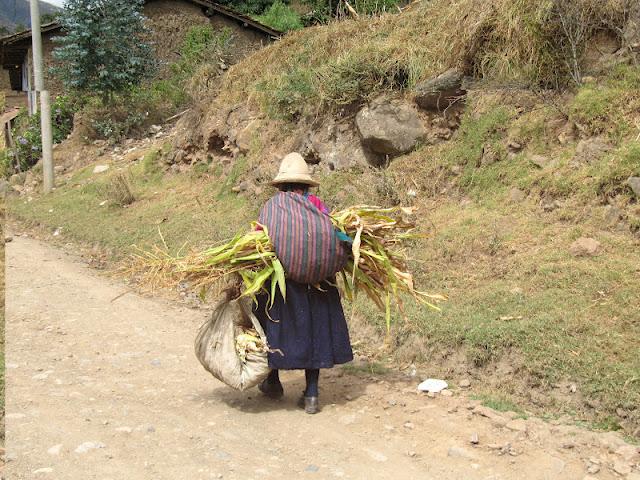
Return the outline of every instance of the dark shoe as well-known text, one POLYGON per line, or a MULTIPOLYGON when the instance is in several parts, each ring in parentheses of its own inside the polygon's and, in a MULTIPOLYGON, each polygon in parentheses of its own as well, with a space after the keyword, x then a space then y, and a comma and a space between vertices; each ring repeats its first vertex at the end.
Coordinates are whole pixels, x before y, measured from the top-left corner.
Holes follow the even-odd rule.
POLYGON ((261 392, 266 396, 273 399, 280 399, 284 396, 284 391, 281 383, 269 383, 266 378, 258 387, 261 392))
POLYGON ((304 409, 307 414, 315 414, 320 411, 318 397, 316 396, 309 397, 302 395, 298 402, 298 406, 304 409))

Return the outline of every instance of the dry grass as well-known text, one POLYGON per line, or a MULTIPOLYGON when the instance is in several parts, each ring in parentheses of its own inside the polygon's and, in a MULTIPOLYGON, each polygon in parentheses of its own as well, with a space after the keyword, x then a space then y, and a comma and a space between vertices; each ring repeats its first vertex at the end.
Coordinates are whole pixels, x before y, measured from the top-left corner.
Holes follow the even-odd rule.
POLYGON ((556 86, 566 84, 572 77, 570 52, 566 51, 573 42, 577 53, 583 52, 587 41, 596 31, 605 30, 617 34, 624 26, 628 0, 573 0, 568 3, 557 3, 550 0, 494 0, 483 2, 472 0, 435 0, 421 3, 401 15, 388 14, 376 19, 346 20, 289 34, 282 40, 258 52, 232 68, 226 78, 219 97, 225 103, 247 100, 273 114, 291 118, 301 115, 315 115, 324 110, 337 110, 343 106, 362 101, 385 90, 405 90, 421 80, 437 74, 450 67, 459 67, 468 74, 487 80, 511 84, 556 86), (568 35, 562 27, 562 20, 580 23, 582 37, 578 38, 568 35), (570 3, 573 9, 561 7, 570 3))
POLYGON ((104 194, 107 198, 110 201, 114 204, 122 207, 132 204, 136 199, 135 195, 133 192, 129 174, 121 172, 112 175, 104 187, 104 194))

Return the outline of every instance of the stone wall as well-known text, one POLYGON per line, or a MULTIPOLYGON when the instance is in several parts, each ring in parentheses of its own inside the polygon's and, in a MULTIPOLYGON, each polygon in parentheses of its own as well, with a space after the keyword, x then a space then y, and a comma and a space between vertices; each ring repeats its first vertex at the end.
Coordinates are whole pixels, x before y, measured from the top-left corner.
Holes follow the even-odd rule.
POLYGON ((208 19, 199 6, 187 1, 159 0, 154 0, 145 4, 144 13, 149 19, 149 26, 152 31, 151 40, 154 45, 157 57, 161 65, 159 74, 162 78, 167 72, 167 65, 179 60, 179 52, 187 32, 195 25, 208 25, 208 19))

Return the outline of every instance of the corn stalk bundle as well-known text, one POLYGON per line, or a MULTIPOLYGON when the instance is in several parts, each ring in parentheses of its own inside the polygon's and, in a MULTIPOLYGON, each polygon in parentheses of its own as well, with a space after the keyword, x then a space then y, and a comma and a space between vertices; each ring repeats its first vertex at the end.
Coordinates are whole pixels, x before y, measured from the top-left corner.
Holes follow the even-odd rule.
MULTIPOLYGON (((404 249, 408 240, 420 236, 415 231, 415 222, 411 219, 414 210, 400 207, 384 208, 366 206, 355 206, 331 214, 333 225, 352 239, 352 256, 341 272, 345 294, 350 300, 354 299, 359 291, 363 291, 385 313, 388 329, 390 325, 392 299, 403 313, 401 295, 405 294, 434 309, 439 309, 432 301, 444 300, 443 296, 430 294, 417 290, 407 266, 407 259, 404 249)), ((136 250, 125 273, 136 277, 140 283, 153 289, 188 282, 191 287, 199 289, 203 294, 225 277, 235 274, 240 276, 244 287, 242 295, 253 297, 261 291, 267 291, 273 304, 277 288, 286 299, 285 272, 275 253, 266 229, 256 230, 254 223, 250 232, 243 235, 239 234, 226 243, 200 251, 194 251, 186 255, 171 256, 166 248, 155 247, 152 251, 136 250)))

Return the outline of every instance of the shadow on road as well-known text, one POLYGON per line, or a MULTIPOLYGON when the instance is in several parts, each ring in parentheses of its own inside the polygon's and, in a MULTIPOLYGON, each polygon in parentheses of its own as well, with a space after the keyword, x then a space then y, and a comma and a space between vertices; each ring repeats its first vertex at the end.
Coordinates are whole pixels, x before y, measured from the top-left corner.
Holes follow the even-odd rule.
MULTIPOLYGON (((243 392, 220 386, 214 389, 204 392, 198 392, 199 400, 213 400, 221 402, 234 409, 242 412, 254 414, 282 410, 289 411, 300 410, 297 405, 298 400, 304 389, 304 373, 295 371, 287 374, 287 378, 282 379, 285 392, 285 396, 279 400, 268 399, 256 387, 243 392)), ((321 375, 320 386, 320 400, 321 406, 332 405, 344 405, 364 395, 367 381, 354 375, 342 375, 331 372, 321 375)))

